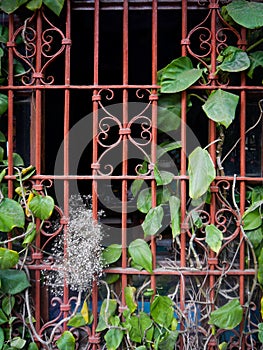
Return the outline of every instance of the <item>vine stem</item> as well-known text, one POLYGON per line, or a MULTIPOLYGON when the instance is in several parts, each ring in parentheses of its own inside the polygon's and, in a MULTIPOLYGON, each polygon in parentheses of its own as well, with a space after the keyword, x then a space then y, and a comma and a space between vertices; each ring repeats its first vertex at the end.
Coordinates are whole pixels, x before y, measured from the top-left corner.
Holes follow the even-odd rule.
MULTIPOLYGON (((260 115, 258 119, 255 124, 248 129, 246 130, 245 135, 252 130, 258 125, 262 118, 263 114, 263 106, 260 104, 263 104, 263 99, 261 99, 258 103, 258 104, 260 111, 260 115)), ((240 141, 241 139, 240 137, 235 143, 233 146, 224 157, 221 161, 221 164, 223 164, 223 163, 228 157, 236 147, 240 141)))
POLYGON ((250 46, 246 49, 246 52, 250 52, 251 51, 256 47, 262 43, 263 43, 263 38, 260 39, 256 42, 250 46))
MULTIPOLYGON (((248 238, 245 232, 241 222, 240 228, 243 236, 246 242, 251 250, 254 262, 254 268, 255 272, 252 286, 248 294, 248 299, 245 305, 246 309, 244 318, 244 322, 248 317, 248 312, 250 303, 252 299, 253 294, 257 284, 257 280, 258 266, 257 260, 254 249, 252 244, 248 238)), ((232 198, 234 206, 240 217, 241 218, 240 210, 239 209, 236 202, 235 197, 236 178, 236 174, 234 174, 233 184, 232 189, 232 198)), ((242 345, 242 337, 240 337, 240 349, 242 345)), ((262 108, 261 110, 261 117, 262 115, 262 108)))
POLYGON ((52 342, 55 335, 56 330, 65 322, 69 321, 70 319, 76 315, 77 311, 81 304, 81 299, 82 294, 81 290, 78 294, 77 301, 74 309, 72 314, 68 317, 64 318, 57 323, 53 329, 49 338, 47 341, 43 340, 39 335, 36 330, 33 324, 32 318, 32 314, 30 309, 29 300, 29 294, 28 289, 26 289, 25 294, 25 301, 28 315, 28 319, 30 326, 31 329, 34 335, 38 342, 39 342, 51 350, 52 348, 50 346, 52 342))

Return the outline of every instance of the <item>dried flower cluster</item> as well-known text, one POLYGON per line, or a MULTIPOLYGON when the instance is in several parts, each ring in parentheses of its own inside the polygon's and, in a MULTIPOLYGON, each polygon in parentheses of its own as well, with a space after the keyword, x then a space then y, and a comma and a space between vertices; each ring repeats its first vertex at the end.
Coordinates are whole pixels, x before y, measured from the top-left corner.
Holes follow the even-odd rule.
POLYGON ((83 198, 72 196, 70 200, 70 219, 65 237, 59 237, 54 244, 52 248, 52 254, 55 261, 54 270, 47 274, 46 279, 46 284, 50 286, 53 293, 60 294, 63 289, 64 280, 71 290, 81 291, 85 291, 90 288, 95 276, 98 277, 101 275, 103 266, 101 258, 103 233, 101 224, 94 221, 92 216, 91 201, 90 197, 85 197, 83 203, 83 198))

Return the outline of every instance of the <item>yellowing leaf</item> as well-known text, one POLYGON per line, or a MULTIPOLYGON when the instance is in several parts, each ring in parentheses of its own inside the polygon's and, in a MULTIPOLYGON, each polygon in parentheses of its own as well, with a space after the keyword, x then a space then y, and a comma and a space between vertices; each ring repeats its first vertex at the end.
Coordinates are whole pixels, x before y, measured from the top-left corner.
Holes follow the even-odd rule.
POLYGON ((87 324, 88 322, 89 324, 89 311, 88 306, 86 300, 84 300, 83 305, 81 311, 81 313, 87 324))
POLYGON ((27 200, 26 205, 27 203, 25 211, 27 217, 30 217, 31 215, 31 211, 29 209, 29 205, 34 196, 34 195, 31 191, 30 193, 27 200))

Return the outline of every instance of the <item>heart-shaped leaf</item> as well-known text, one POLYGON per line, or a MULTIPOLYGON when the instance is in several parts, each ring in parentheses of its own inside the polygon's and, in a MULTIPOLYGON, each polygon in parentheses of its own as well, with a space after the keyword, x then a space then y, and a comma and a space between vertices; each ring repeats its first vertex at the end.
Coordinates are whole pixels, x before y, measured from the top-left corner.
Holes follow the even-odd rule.
POLYGON ((191 61, 189 57, 179 57, 170 63, 162 70, 161 85, 161 93, 177 93, 185 90, 193 84, 202 76, 203 70, 194 68, 191 61))
POLYGON ((215 225, 211 224, 212 225, 207 225, 205 229, 206 235, 206 242, 212 251, 213 251, 218 254, 219 250, 220 251, 222 244, 223 236, 222 231, 219 230, 215 225))
POLYGON ((17 202, 13 200, 8 198, 5 198, 1 201, 0 206, 0 231, 4 232, 8 232, 12 230, 14 227, 23 228, 25 223, 25 217, 24 212, 20 204, 17 202))
POLYGON ((263 26, 263 15, 262 17, 263 9, 263 3, 259 2, 242 0, 235 0, 226 6, 226 9, 228 13, 232 18, 235 22, 242 26, 247 28, 252 29, 258 28, 263 26))
POLYGON ((223 50, 218 58, 219 61, 222 62, 218 67, 219 70, 230 72, 238 72, 243 71, 250 67, 250 60, 246 52, 238 48, 233 46, 229 46, 223 50))
POLYGON ((227 128, 231 124, 235 117, 236 108, 239 100, 239 96, 219 89, 211 93, 209 97, 205 103, 202 107, 207 116, 212 120, 218 123, 223 125, 227 128))
POLYGON ((208 152, 200 147, 197 147, 189 156, 188 172, 189 174, 189 194, 192 199, 196 199, 200 197, 205 193, 206 193, 211 183, 215 178, 216 175, 214 165, 210 156, 208 152))
POLYGON ((240 304, 239 300, 235 299, 229 302, 223 306, 214 311, 210 314, 209 324, 215 325, 220 328, 223 329, 231 330, 238 326, 242 320, 243 312, 243 310, 240 304))
POLYGON ((128 247, 128 251, 131 257, 135 263, 141 266, 147 271, 151 273, 152 273, 152 253, 148 245, 144 240, 140 239, 135 239, 137 240, 132 241, 128 247))
POLYGON ((54 207, 54 201, 52 197, 48 196, 45 196, 37 195, 30 201, 29 206, 29 207, 34 216, 41 219, 41 220, 45 220, 49 218, 51 215, 53 211, 54 207))
POLYGON ((152 236, 156 234, 162 226, 162 221, 164 213, 161 205, 158 206, 150 209, 145 218, 143 224, 142 222, 142 226, 144 233, 145 237, 148 236, 152 236))

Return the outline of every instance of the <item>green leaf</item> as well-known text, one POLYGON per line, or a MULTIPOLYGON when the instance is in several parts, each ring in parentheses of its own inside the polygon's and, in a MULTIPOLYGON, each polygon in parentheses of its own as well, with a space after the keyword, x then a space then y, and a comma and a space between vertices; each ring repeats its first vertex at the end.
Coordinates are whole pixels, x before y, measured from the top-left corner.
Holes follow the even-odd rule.
POLYGON ((219 350, 227 350, 228 344, 229 343, 224 342, 218 345, 219 350))
POLYGON ((167 185, 171 183, 173 181, 174 175, 173 173, 167 171, 159 170, 157 166, 155 164, 154 169, 154 174, 157 185, 158 186, 162 185, 167 185))
POLYGON ((250 60, 246 52, 238 48, 233 46, 230 46, 222 50, 218 59, 219 62, 222 62, 217 68, 223 71, 232 72, 238 72, 243 71, 250 67, 250 60))
POLYGON ((259 208, 258 208, 251 212, 250 211, 246 211, 243 215, 243 227, 245 231, 249 230, 253 230, 258 228, 260 227, 262 223, 261 214, 259 208))
POLYGON ((212 92, 209 97, 205 103, 202 107, 207 116, 212 120, 218 123, 223 125, 227 128, 231 124, 235 117, 235 111, 240 97, 236 95, 219 89, 212 92))
MULTIPOLYGON (((4 150, 1 146, 0 148, 0 163, 3 162, 4 154, 4 150)), ((4 168, 3 172, 5 170, 4 168)))
POLYGON ((9 316, 10 315, 15 303, 15 298, 12 296, 7 296, 3 298, 2 303, 2 308, 5 313, 5 314, 9 316))
POLYGON ((243 310, 240 304, 239 300, 235 299, 229 302, 223 306, 214 311, 210 314, 209 324, 215 325, 221 329, 233 330, 237 325, 238 326, 242 320, 243 312, 243 310))
POLYGON ((0 142, 6 142, 6 138, 4 134, 0 131, 0 142))
POLYGON ((118 349, 122 341, 124 334, 122 330, 117 328, 113 329, 108 330, 104 337, 107 346, 107 350, 114 350, 118 349))
POLYGON ((257 203, 255 202, 263 201, 263 187, 261 186, 257 186, 253 188, 251 195, 252 204, 257 203))
POLYGON ((4 114, 7 110, 8 106, 8 97, 5 95, 1 93, 0 94, 0 115, 4 114))
POLYGON ((203 72, 201 69, 194 69, 191 61, 189 57, 179 57, 166 66, 162 71, 161 86, 161 93, 177 93, 185 90, 197 81, 201 77, 203 72))
POLYGON ((148 245, 144 240, 140 239, 136 239, 130 243, 129 248, 128 246, 128 251, 131 257, 135 263, 141 266, 147 271, 151 273, 152 273, 152 254, 150 249, 148 245))
POLYGON ((147 189, 143 189, 139 194, 137 200, 137 206, 138 210, 139 210, 143 213, 148 213, 152 206, 152 199, 151 188, 145 188, 147 189))
POLYGON ((79 311, 75 316, 74 316, 68 321, 67 326, 77 327, 81 327, 86 325, 87 323, 83 316, 79 311))
POLYGON ((4 198, 0 204, 0 231, 5 232, 9 232, 15 227, 23 228, 25 223, 25 217, 24 212, 20 204, 17 202, 13 200, 8 198, 4 198))
POLYGON ((28 347, 28 350, 38 350, 38 347, 36 343, 35 342, 31 342, 28 347))
POLYGON ((258 281, 262 287, 263 285, 263 248, 261 248, 260 253, 258 259, 258 273, 257 278, 258 276, 258 281))
POLYGON ((145 181, 141 179, 137 179, 133 181, 131 186, 131 190, 133 197, 137 197, 136 196, 139 192, 144 182, 145 181))
POLYGON ((106 329, 107 327, 107 325, 106 320, 107 322, 109 318, 114 315, 117 308, 117 301, 114 299, 108 299, 110 300, 105 299, 102 303, 100 312, 99 317, 99 322, 96 329, 96 332, 100 332, 106 329))
POLYGON ((25 340, 20 337, 15 337, 11 340, 10 344, 12 348, 13 347, 17 349, 23 349, 24 345, 25 347, 26 341, 27 340, 25 340))
POLYGON ((250 61, 251 63, 250 68, 247 74, 249 78, 253 79, 254 70, 259 67, 262 67, 263 69, 263 51, 257 51, 249 54, 250 61))
POLYGON ((263 15, 262 17, 263 9, 263 3, 243 0, 236 0, 229 4, 225 7, 228 13, 232 18, 235 22, 244 27, 251 29, 259 28, 259 27, 263 26, 263 15))
POLYGON ((64 331, 61 336, 56 342, 56 344, 59 350, 74 350, 75 348, 75 339, 73 335, 70 331, 64 331))
POLYGON ((29 0, 1 0, 0 5, 1 10, 9 14, 13 12, 19 8, 21 6, 29 0))
POLYGON ((263 343, 263 323, 259 323, 258 326, 258 330, 259 330, 258 334, 258 338, 261 343, 263 343))
POLYGON ((159 159, 165 154, 170 151, 181 148, 182 146, 180 141, 175 141, 173 142, 166 142, 161 144, 157 146, 157 159, 159 159))
POLYGON ((27 230, 25 234, 25 237, 23 241, 22 246, 25 246, 33 242, 36 236, 37 231, 36 230, 36 225, 32 222, 31 221, 28 225, 27 230))
POLYGON ((214 225, 212 224, 205 226, 206 238, 205 240, 211 250, 218 254, 221 248, 222 244, 223 236, 222 231, 221 231, 214 225))
POLYGON ((0 327, 0 349, 2 349, 2 346, 3 348, 5 338, 3 329, 0 327))
POLYGON ((143 346, 136 347, 135 350, 147 350, 146 346, 142 345, 143 346))
POLYGON ((9 269, 5 270, 0 270, 0 274, 1 288, 0 288, 4 293, 14 295, 19 293, 30 286, 28 279, 24 271, 20 270, 9 269))
POLYGON ((117 261, 118 261, 121 256, 122 252, 122 246, 119 244, 112 244, 110 245, 102 251, 102 258, 104 266, 107 265, 111 264, 117 261))
POLYGON ((112 284, 116 282, 120 277, 120 275, 118 274, 113 274, 109 273, 109 275, 108 273, 104 279, 107 284, 112 284))
POLYGON ((149 316, 149 315, 144 312, 140 312, 139 315, 139 322, 141 333, 142 339, 146 339, 148 342, 152 340, 154 332, 154 328, 152 319, 149 316))
POLYGON ((144 232, 144 236, 152 236, 156 234, 162 226, 162 221, 164 214, 164 213, 163 209, 161 205, 158 206, 150 209, 145 218, 143 224, 142 222, 142 227, 144 232))
POLYGON ((214 165, 210 156, 208 152, 200 147, 197 147, 189 156, 188 170, 189 176, 189 194, 192 199, 197 199, 207 192, 211 183, 215 178, 216 175, 214 165))
POLYGON ((14 70, 14 75, 15 77, 20 76, 26 73, 26 71, 22 63, 17 60, 14 60, 13 66, 14 70))
POLYGON ((19 154, 15 153, 13 153, 13 166, 17 167, 22 166, 24 166, 24 162, 22 158, 19 154))
POLYGON ((30 201, 29 206, 29 207, 35 217, 42 219, 40 220, 44 220, 48 219, 51 215, 53 211, 54 207, 54 201, 52 197, 49 196, 45 196, 37 195, 30 201))
POLYGON ((203 224, 202 220, 198 212, 194 211, 192 211, 191 214, 191 224, 192 222, 194 226, 199 229, 202 228, 203 224))
POLYGON ((161 296, 157 295, 151 304, 150 309, 150 313, 154 321, 159 325, 166 328, 169 328, 172 322, 174 317, 174 313, 173 302, 169 297, 165 296, 161 296))
POLYGON ((157 126, 159 131, 166 132, 176 130, 179 128, 181 120, 180 118, 181 114, 181 98, 180 94, 162 94, 159 96, 158 103, 158 113, 157 126))
MULTIPOLYGON (((6 44, 8 42, 9 38, 9 34, 8 27, 1 25, 0 26, 0 42, 6 44)), ((2 8, 2 4, 0 4, 0 8, 2 8)))
POLYGON ((0 269, 4 270, 5 269, 9 269, 13 267, 18 263, 19 259, 19 255, 17 251, 11 250, 6 248, 0 247, 0 269))
POLYGON ((124 288, 124 292, 125 300, 126 304, 129 309, 131 314, 137 309, 137 303, 135 301, 135 296, 136 288, 131 286, 127 286, 124 288))
POLYGON ((169 200, 170 211, 171 219, 171 226, 173 239, 175 239, 176 236, 180 235, 181 231, 180 222, 180 200, 179 198, 175 196, 171 196, 169 200))
POLYGON ((41 8, 42 4, 42 0, 30 0, 26 5, 27 8, 32 11, 36 11, 36 10, 41 8))
POLYGON ((138 316, 133 315, 126 321, 125 326, 126 324, 129 328, 129 336, 131 340, 132 341, 137 343, 141 343, 142 342, 142 338, 140 329, 139 320, 138 316))
POLYGON ((4 310, 0 309, 0 325, 4 324, 8 322, 8 319, 6 315, 3 311, 4 310))
POLYGON ((263 201, 263 187, 261 186, 258 186, 254 187, 251 193, 251 197, 252 203, 253 204, 260 201, 263 201))
POLYGON ((263 239, 263 237, 262 226, 261 226, 257 228, 257 229, 249 231, 246 231, 246 234, 248 238, 252 244, 254 248, 258 248, 261 243, 263 239))
MULTIPOLYGON (((3 169, 0 174, 0 184, 4 178, 6 174, 6 169, 3 169)), ((1 151, 1 146, 0 149, 1 151)))
POLYGON ((176 331, 170 331, 166 332, 165 336, 160 340, 158 347, 158 349, 163 350, 174 350, 176 341, 178 337, 179 333, 179 332, 175 330, 176 331))
POLYGON ((58 16, 59 16, 62 9, 64 5, 64 0, 43 0, 43 3, 52 11, 58 16))

